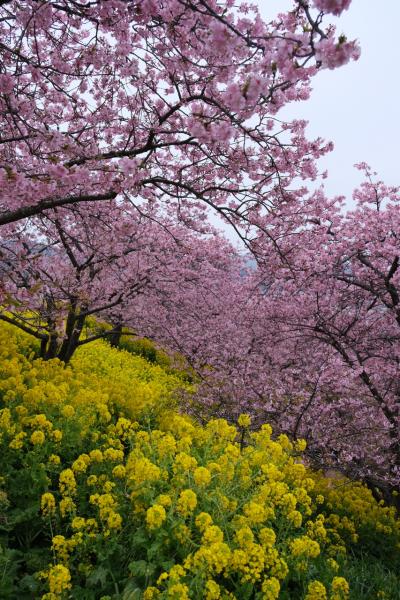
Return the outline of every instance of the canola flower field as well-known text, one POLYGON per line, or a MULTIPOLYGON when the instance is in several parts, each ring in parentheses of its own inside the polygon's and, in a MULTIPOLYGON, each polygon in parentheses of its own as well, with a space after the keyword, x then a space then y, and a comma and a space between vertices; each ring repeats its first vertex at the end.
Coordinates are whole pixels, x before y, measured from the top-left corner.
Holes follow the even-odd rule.
POLYGON ((243 414, 235 425, 218 418, 201 425, 179 411, 180 392, 190 393, 190 384, 176 373, 100 341, 81 347, 68 367, 56 360, 46 362, 35 359, 31 339, 5 324, 0 325, 0 596, 2 600, 40 599, 45 600, 262 599, 325 600, 400 599, 400 523, 393 509, 375 500, 369 490, 358 483, 339 478, 332 480, 310 470, 302 462, 305 441, 291 442, 285 435, 275 437, 268 423, 253 432, 249 416, 243 414))

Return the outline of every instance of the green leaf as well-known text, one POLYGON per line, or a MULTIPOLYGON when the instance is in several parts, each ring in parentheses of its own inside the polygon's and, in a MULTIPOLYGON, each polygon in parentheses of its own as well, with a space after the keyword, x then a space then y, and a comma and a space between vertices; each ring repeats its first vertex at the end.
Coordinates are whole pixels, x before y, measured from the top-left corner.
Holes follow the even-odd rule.
POLYGON ((133 546, 140 545, 138 546, 143 545, 143 544, 147 546, 148 542, 148 537, 142 529, 138 529, 132 537, 131 540, 133 546))
POLYGON ((142 596, 142 590, 137 584, 135 580, 129 580, 122 593, 122 600, 140 600, 142 596))
POLYGON ((90 585, 95 585, 99 583, 103 586, 104 586, 107 580, 108 576, 108 570, 101 566, 99 566, 88 576, 87 581, 90 585))
POLYGON ((134 561, 129 564, 129 568, 133 576, 149 577, 154 573, 156 569, 156 565, 148 562, 144 560, 137 560, 139 561, 134 561))
POLYGON ((161 563, 161 564, 163 571, 169 571, 175 564, 175 560, 167 560, 161 563))
POLYGON ((153 542, 148 550, 147 555, 149 559, 157 558, 159 559, 161 554, 162 555, 165 548, 164 544, 162 540, 157 541, 153 542))

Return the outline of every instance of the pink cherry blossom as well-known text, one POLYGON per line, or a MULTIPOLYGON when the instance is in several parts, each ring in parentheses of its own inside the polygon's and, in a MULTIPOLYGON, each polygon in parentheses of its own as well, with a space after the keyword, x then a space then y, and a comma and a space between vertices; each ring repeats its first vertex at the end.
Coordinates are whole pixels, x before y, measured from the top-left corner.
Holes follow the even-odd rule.
POLYGON ((361 52, 358 43, 354 41, 348 42, 344 39, 337 41, 332 38, 327 38, 320 41, 316 46, 316 58, 321 64, 323 68, 334 69, 344 65, 351 60, 358 60, 361 52))
POLYGON ((338 16, 345 10, 349 8, 351 0, 313 0, 314 5, 318 10, 333 14, 333 15, 338 16))
POLYGON ((67 11, 55 4, 12 0, 0 6, 0 33, 3 45, 3 60, 0 80, 1 148, 1 171, 5 170, 6 185, 0 189, 0 225, 20 221, 55 208, 85 202, 107 202, 113 198, 135 203, 139 199, 142 209, 163 202, 179 216, 183 204, 196 212, 198 207, 211 208, 229 221, 241 219, 247 224, 249 215, 256 215, 276 183, 289 189, 297 177, 316 172, 310 163, 321 150, 303 136, 282 134, 279 125, 271 132, 270 121, 286 104, 309 97, 311 80, 317 73, 319 64, 333 68, 358 55, 353 43, 327 43, 320 19, 317 23, 303 3, 297 0, 297 10, 281 14, 278 20, 265 23, 254 6, 226 1, 215 3, 142 0, 135 5, 115 0, 72 5, 67 11), (87 169, 79 184, 74 175, 79 167, 87 169), (50 165, 61 165, 68 170, 50 169, 50 165), (138 168, 130 168, 128 160, 137 161, 138 168), (116 162, 120 162, 121 170, 116 174, 116 162), (264 156, 272 157, 267 165, 264 156))

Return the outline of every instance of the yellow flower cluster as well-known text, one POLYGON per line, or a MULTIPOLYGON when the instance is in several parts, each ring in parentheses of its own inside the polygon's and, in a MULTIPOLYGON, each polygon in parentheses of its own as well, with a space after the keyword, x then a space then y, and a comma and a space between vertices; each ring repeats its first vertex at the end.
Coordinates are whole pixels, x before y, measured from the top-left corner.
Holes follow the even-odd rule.
POLYGON ((311 582, 310 582, 307 589, 307 593, 304 600, 327 600, 327 594, 325 586, 320 582, 316 580, 311 582))
POLYGON ((48 492, 44 494, 43 494, 41 498, 41 509, 43 513, 43 515, 49 515, 54 514, 56 508, 56 504, 55 499, 53 494, 48 492))
POLYGON ((177 512, 184 517, 186 517, 191 514, 197 505, 197 497, 194 491, 190 489, 184 489, 180 494, 177 503, 177 512))
POLYGON ((349 596, 349 585, 347 581, 342 577, 334 577, 332 584, 332 591, 331 600, 347 600, 349 596))
POLYGON ((49 417, 48 411, 55 412, 72 423, 78 421, 83 435, 95 428, 99 420, 108 423, 115 411, 124 413, 114 426, 118 435, 123 432, 128 435, 134 426, 133 419, 145 414, 161 414, 164 409, 175 404, 174 394, 177 389, 190 389, 178 376, 164 371, 160 366, 151 364, 139 357, 111 348, 104 342, 100 340, 77 351, 70 366, 65 367, 58 361, 27 360, 23 353, 30 349, 29 337, 2 322, 0 328, 0 394, 7 406, 13 403, 20 417, 18 425, 13 424, 10 413, 4 413, 0 418, 0 430, 4 428, 8 419, 8 432, 17 434, 21 424, 30 429, 29 439, 34 446, 43 444, 48 435, 52 441, 60 442, 62 437, 60 428, 52 431, 54 424, 49 417))
POLYGON ((150 530, 151 529, 156 529, 160 527, 166 518, 166 512, 163 506, 159 504, 155 504, 147 510, 146 517, 146 522, 150 530))
POLYGON ((61 564, 57 564, 50 568, 47 576, 50 592, 42 596, 42 600, 57 600, 63 597, 65 592, 71 589, 71 576, 68 568, 61 564))
POLYGON ((19 353, 16 343, 1 344, 2 330, 0 326, 0 398, 0 449, 6 458, 4 480, 0 479, 0 495, 12 485, 13 464, 20 468, 22 455, 32 467, 36 509, 35 528, 43 527, 41 539, 51 539, 45 564, 33 574, 43 587, 36 595, 44 600, 63 600, 68 597, 85 597, 86 588, 94 587, 93 597, 112 598, 117 588, 127 598, 134 594, 143 599, 233 600, 248 597, 267 600, 289 597, 293 585, 298 600, 348 600, 352 584, 344 578, 347 547, 357 541, 365 525, 384 535, 390 535, 400 544, 400 526, 393 509, 380 506, 365 487, 345 481, 335 487, 330 480, 310 471, 301 461, 302 441, 292 442, 284 435, 274 438, 269 424, 251 432, 249 415, 240 415, 237 427, 222 419, 212 419, 202 426, 168 406, 176 388, 183 385, 179 378, 124 352, 119 352, 100 342, 79 352, 69 368, 54 362, 31 361, 19 353))
POLYGON ((316 541, 312 540, 306 536, 302 536, 293 540, 290 545, 292 556, 297 557, 316 558, 320 553, 320 546, 316 541))
POLYGON ((62 471, 59 476, 59 485, 60 491, 63 496, 71 496, 75 494, 76 490, 76 482, 73 470, 68 468, 62 471))

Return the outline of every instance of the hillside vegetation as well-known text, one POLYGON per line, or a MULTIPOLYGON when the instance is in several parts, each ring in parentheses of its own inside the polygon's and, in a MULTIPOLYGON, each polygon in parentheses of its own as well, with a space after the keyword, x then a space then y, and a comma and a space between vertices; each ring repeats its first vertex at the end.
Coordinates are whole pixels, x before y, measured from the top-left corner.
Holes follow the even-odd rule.
POLYGON ((217 418, 201 425, 180 412, 179 398, 191 392, 189 379, 127 351, 115 349, 100 340, 79 349, 68 367, 56 359, 48 361, 37 360, 30 338, 8 325, 0 324, 0 598, 7 600, 38 598, 43 600, 234 599, 344 600, 349 599, 400 598, 400 526, 393 509, 377 502, 365 486, 343 479, 331 479, 310 471, 302 462, 303 440, 292 443, 284 434, 276 438, 268 424, 253 432, 250 417, 241 414, 236 425, 217 418))

